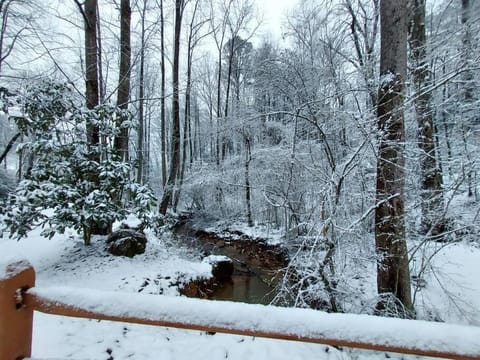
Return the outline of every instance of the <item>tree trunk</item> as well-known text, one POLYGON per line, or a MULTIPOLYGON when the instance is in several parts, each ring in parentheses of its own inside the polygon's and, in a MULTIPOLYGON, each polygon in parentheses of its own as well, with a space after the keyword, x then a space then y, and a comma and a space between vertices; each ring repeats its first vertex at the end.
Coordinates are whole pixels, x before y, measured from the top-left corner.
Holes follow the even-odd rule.
MULTIPOLYGON (((10 140, 7 145, 5 149, 0 156, 0 165, 4 160, 13 146, 14 144, 21 135, 21 133, 16 133, 10 140)), ((5 162, 6 164, 6 159, 5 162)))
POLYGON ((463 73, 463 108, 461 125, 462 137, 465 153, 467 159, 466 168, 466 175, 468 192, 468 196, 472 197, 474 193, 472 181, 473 175, 472 166, 473 166, 466 135, 471 126, 476 122, 476 114, 473 113, 474 107, 474 77, 471 69, 472 57, 472 32, 470 20, 471 12, 471 0, 462 0, 462 6, 461 21, 463 28, 462 46, 463 54, 462 63, 463 73))
POLYGON ((404 86, 407 64, 407 0, 382 0, 380 9, 381 19, 381 42, 380 83, 377 114, 380 139, 377 164, 376 202, 375 217, 375 232, 376 248, 378 256, 377 265, 377 289, 381 298, 377 307, 380 312, 384 313, 409 315, 413 310, 411 295, 407 248, 405 236, 404 201, 404 180, 405 176, 404 163, 404 146, 405 136, 403 106, 404 86), (390 298, 393 294, 394 301, 390 298))
POLYGON ((141 38, 140 61, 139 88, 139 121, 138 130, 137 153, 137 183, 143 183, 144 165, 144 134, 145 130, 144 107, 144 98, 145 86, 144 82, 145 52, 145 18, 146 14, 147 0, 144 0, 142 12, 141 27, 141 38))
POLYGON ((98 49, 97 50, 98 73, 99 103, 103 103, 105 99, 105 92, 106 92, 104 79, 103 76, 102 52, 103 50, 102 46, 101 31, 101 25, 99 11, 99 6, 97 1, 96 9, 97 19, 97 45, 98 49))
POLYGON ((190 145, 190 161, 192 157, 191 142, 191 133, 190 129, 191 125, 191 101, 192 79, 192 70, 193 54, 195 46, 197 43, 194 38, 197 30, 195 26, 195 21, 199 3, 200 2, 196 1, 189 26, 187 53, 187 74, 185 94, 184 123, 183 131, 182 148, 181 167, 178 179, 178 188, 175 196, 174 205, 174 211, 176 213, 182 189, 187 161, 187 149, 190 145))
MULTIPOLYGON (((194 158, 197 160, 203 161, 203 157, 202 144, 200 136, 200 113, 199 108, 198 101, 196 98, 195 102, 194 113, 194 125, 195 123, 194 130, 194 158)), ((211 114, 210 105, 209 106, 208 104, 209 110, 210 124, 211 122, 211 114)))
MULTIPOLYGON (((191 112, 191 108, 190 106, 188 121, 187 126, 188 124, 188 132, 187 136, 188 142, 189 162, 190 166, 190 168, 193 163, 194 157, 194 135, 192 131, 192 121, 191 112)), ((192 97, 190 94, 190 98, 192 97)), ((190 102, 191 104, 191 99, 190 102)))
MULTIPOLYGON (((85 42, 86 96, 86 104, 88 109, 94 109, 99 103, 98 61, 97 32, 97 0, 86 0, 84 4, 85 36, 85 42)), ((87 142, 89 146, 94 147, 100 145, 99 126, 87 122, 86 130, 87 132, 87 142)), ((104 226, 95 223, 89 231, 88 237, 92 234, 101 235, 105 235, 109 233, 111 229, 111 224, 104 226)), ((91 160, 100 162, 100 156, 99 152, 94 153, 91 157, 91 160)), ((92 177, 97 174, 91 174, 92 177)))
POLYGON ((464 69, 463 74, 464 90, 464 99, 466 103, 471 103, 473 100, 473 94, 474 90, 473 85, 473 75, 470 67, 472 59, 472 31, 470 21, 471 5, 470 0, 462 0, 462 6, 461 21, 463 28, 462 45, 463 49, 463 62, 462 66, 464 69))
MULTIPOLYGON (((117 106, 122 109, 127 110, 130 96, 131 52, 130 27, 131 17, 130 0, 121 0, 120 11, 121 15, 120 20, 121 24, 120 29, 120 59, 119 78, 117 98, 117 106)), ((129 139, 128 128, 121 125, 128 119, 121 118, 117 120, 117 126, 120 130, 119 134, 115 139, 114 146, 117 153, 123 161, 128 161, 129 157, 129 139)))
POLYGON ((151 138, 151 130, 152 110, 150 105, 147 105, 146 125, 145 134, 145 140, 144 147, 145 151, 144 160, 144 167, 143 176, 144 182, 148 183, 150 179, 151 163, 151 154, 150 150, 151 138))
POLYGON ((162 185, 166 186, 167 175, 166 150, 166 123, 165 88, 165 80, 166 76, 165 69, 164 41, 164 21, 163 4, 163 0, 160 0, 160 4, 161 30, 160 28, 161 36, 161 156, 162 178, 162 185))
MULTIPOLYGON (((24 149, 20 149, 20 150, 18 153, 18 157, 17 176, 17 182, 20 182, 23 178, 24 173, 23 175, 24 158, 25 154, 24 153, 24 149)), ((23 136, 22 135, 21 140, 23 140, 23 136)))
POLYGON ((253 227, 254 223, 253 222, 252 210, 251 205, 251 197, 250 174, 251 151, 250 141, 246 135, 245 140, 246 153, 245 166, 245 193, 247 216, 247 223, 249 227, 253 227))
POLYGON ((174 212, 176 212, 180 197, 183 184, 184 177, 187 160, 187 146, 189 141, 188 136, 188 131, 191 114, 191 84, 192 62, 192 55, 193 50, 192 45, 192 32, 190 32, 188 43, 187 54, 187 79, 185 93, 184 123, 183 129, 182 150, 181 162, 180 171, 178 175, 178 187, 177 191, 175 195, 174 206, 174 212))
MULTIPOLYGON (((452 167, 453 154, 452 153, 452 147, 450 139, 450 133, 448 123, 447 125, 448 112, 444 107, 442 110, 442 116, 441 116, 444 133, 445 141, 447 149, 447 158, 448 170, 449 176, 453 176, 452 167)), ((448 88, 448 84, 444 83, 442 87, 442 103, 446 103, 447 100, 450 96, 448 88)), ((447 73, 446 68, 446 59, 445 56, 442 60, 442 76, 445 77, 447 73)))
MULTIPOLYGON (((99 103, 98 67, 97 30, 97 0, 86 0, 84 5, 85 25, 85 47, 86 91, 86 104, 88 109, 94 109, 99 103)), ((99 131, 98 126, 89 125, 87 128, 87 140, 90 145, 97 145, 99 142, 99 131)))
POLYGON ((427 59, 426 46, 425 13, 426 11, 425 0, 412 0, 413 10, 409 31, 409 35, 412 61, 414 66, 413 73, 413 80, 415 87, 416 94, 414 100, 417 118, 418 132, 417 142, 420 150, 421 180, 422 215, 421 230, 422 234, 428 234, 434 236, 439 235, 443 232, 444 222, 443 218, 444 205, 442 187, 442 175, 439 167, 437 163, 434 126, 434 119, 432 105, 432 97, 431 92, 425 90, 431 85, 430 68, 427 59))
POLYGON ((169 174, 160 205, 159 211, 162 215, 166 214, 172 195, 180 164, 180 139, 181 141, 180 126, 179 85, 179 58, 180 44, 181 26, 184 4, 184 0, 176 0, 175 5, 175 19, 174 42, 173 73, 173 88, 172 111, 172 124, 173 122, 171 140, 171 157, 169 174))
POLYGON ((221 151, 221 147, 220 142, 224 143, 221 140, 221 136, 220 132, 221 120, 222 115, 221 114, 221 82, 222 62, 221 57, 223 49, 219 48, 218 61, 218 66, 217 89, 217 116, 216 147, 216 161, 217 165, 220 165, 221 151))
MULTIPOLYGON (((235 40, 234 42, 235 37, 232 37, 228 62, 227 80, 226 89, 225 103, 224 112, 224 124, 227 121, 229 113, 229 103, 231 84, 231 80, 233 60, 235 48, 235 40)), ((224 136, 222 143, 222 160, 225 160, 226 155, 228 146, 228 139, 224 136)), ((225 130, 224 133, 225 134, 225 130)))

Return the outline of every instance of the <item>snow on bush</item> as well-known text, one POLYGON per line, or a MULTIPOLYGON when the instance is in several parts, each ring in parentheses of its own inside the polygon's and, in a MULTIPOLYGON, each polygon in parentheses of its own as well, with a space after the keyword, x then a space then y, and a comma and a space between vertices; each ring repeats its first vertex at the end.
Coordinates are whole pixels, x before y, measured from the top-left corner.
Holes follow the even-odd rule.
POLYGON ((16 117, 17 126, 26 140, 18 147, 31 155, 32 163, 25 176, 7 202, 5 223, 11 235, 19 238, 23 237, 33 228, 39 225, 43 226, 43 235, 51 238, 56 233, 63 233, 70 227, 82 233, 86 244, 90 242, 91 230, 94 226, 105 227, 133 212, 144 222, 150 221, 150 210, 154 204, 154 195, 149 188, 130 180, 131 165, 120 160, 113 148, 114 138, 120 133, 115 121, 120 117, 132 118, 129 113, 109 104, 102 104, 93 109, 87 109, 76 105, 72 90, 68 85, 48 81, 26 88, 23 98, 26 117, 16 117), (100 143, 92 144, 87 141, 85 129, 89 126, 96 126, 99 130, 100 143), (47 216, 46 209, 51 210, 47 216))

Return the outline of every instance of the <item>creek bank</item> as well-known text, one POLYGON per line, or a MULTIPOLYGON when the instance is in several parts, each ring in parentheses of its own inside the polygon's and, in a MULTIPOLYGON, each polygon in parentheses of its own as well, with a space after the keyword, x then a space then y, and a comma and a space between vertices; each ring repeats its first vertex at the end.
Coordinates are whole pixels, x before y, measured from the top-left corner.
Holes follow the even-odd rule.
POLYGON ((283 276, 283 270, 288 266, 289 258, 287 250, 278 244, 269 244, 266 239, 252 238, 241 232, 236 230, 208 231, 198 226, 198 222, 191 216, 181 216, 172 229, 177 239, 191 247, 197 248, 204 256, 217 255, 225 256, 233 260, 233 271, 231 279, 218 279, 214 277, 210 279, 197 279, 186 284, 179 290, 182 294, 193 297, 260 303, 269 303, 275 297, 275 288, 283 276))

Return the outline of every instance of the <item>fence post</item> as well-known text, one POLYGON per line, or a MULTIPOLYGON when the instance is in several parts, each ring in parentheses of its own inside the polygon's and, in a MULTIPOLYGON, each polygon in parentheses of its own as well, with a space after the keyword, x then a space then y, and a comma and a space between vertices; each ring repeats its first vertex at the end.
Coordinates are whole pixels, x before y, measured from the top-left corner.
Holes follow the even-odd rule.
POLYGON ((26 261, 21 261, 10 264, 2 270, 0 267, 0 360, 18 360, 31 356, 32 333, 33 317, 33 309, 25 306, 22 301, 22 292, 27 289, 33 287, 35 282, 35 273, 33 267, 26 261))

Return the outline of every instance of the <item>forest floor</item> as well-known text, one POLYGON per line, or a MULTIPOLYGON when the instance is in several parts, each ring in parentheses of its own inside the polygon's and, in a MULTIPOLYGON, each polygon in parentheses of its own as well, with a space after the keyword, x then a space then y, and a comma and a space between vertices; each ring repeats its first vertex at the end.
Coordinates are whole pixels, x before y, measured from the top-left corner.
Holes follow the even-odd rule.
MULTIPOLYGON (((290 359, 364 359, 407 358, 406 356, 336 348, 319 345, 220 334, 210 335, 203 332, 62 317, 35 313, 33 343, 33 355, 37 358, 107 359, 213 359, 290 359)), ((50 240, 42 238, 39 230, 34 230, 28 237, 20 241, 11 240, 6 237, 0 238, 0 250, 2 265, 10 258, 24 258, 30 261, 37 271, 37 286, 67 285, 73 287, 179 296, 178 286, 194 278, 210 276, 210 265, 201 262, 200 258, 188 249, 179 247, 167 235, 161 240, 149 232, 146 252, 133 258, 113 257, 105 251, 103 238, 95 239, 90 247, 85 247, 78 236, 74 233, 57 236, 50 240)), ((440 249, 430 249, 437 252, 432 264, 422 276, 423 282, 416 299, 418 307, 444 321, 480 325, 480 286, 478 260, 480 256, 480 249, 468 244, 456 243, 440 249)))

